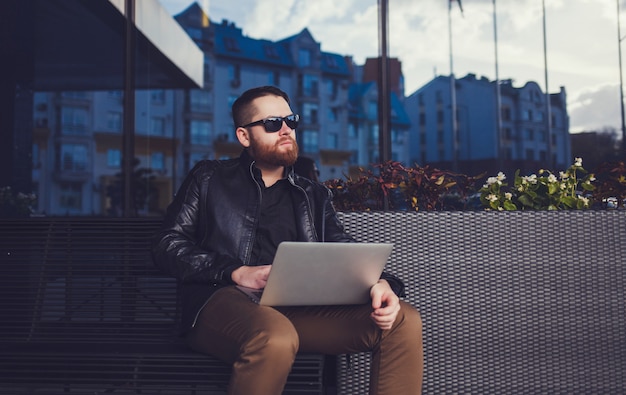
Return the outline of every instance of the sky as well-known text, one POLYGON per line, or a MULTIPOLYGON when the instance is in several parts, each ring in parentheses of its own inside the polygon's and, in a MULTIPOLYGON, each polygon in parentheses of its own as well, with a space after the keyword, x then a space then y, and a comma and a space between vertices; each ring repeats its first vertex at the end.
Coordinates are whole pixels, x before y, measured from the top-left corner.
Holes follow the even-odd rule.
MULTIPOLYGON (((461 0, 463 13, 455 0, 449 13, 447 0, 388 0, 388 56, 400 59, 405 80, 405 96, 411 94, 438 75, 450 76, 451 70, 458 79, 470 73, 493 80, 498 79, 512 79, 514 87, 521 87, 530 81, 537 82, 545 92, 547 75, 548 92, 555 93, 565 87, 571 133, 609 128, 621 130, 619 36, 617 27, 620 23, 622 40, 626 35, 626 0, 496 0, 495 22, 497 37, 497 63, 494 27, 494 0, 461 0), (618 22, 617 1, 620 1, 620 22, 618 22), (544 8, 545 4, 545 52, 544 47, 544 8)), ((235 23, 249 37, 276 41, 294 35, 307 28, 321 47, 322 51, 352 56, 356 64, 363 64, 365 59, 379 56, 378 23, 378 0, 197 0, 198 4, 206 11, 212 21, 219 22, 225 19, 235 23)), ((194 0, 158 0, 170 14, 175 15, 188 7, 194 0)), ((626 46, 622 61, 626 64, 626 46)))

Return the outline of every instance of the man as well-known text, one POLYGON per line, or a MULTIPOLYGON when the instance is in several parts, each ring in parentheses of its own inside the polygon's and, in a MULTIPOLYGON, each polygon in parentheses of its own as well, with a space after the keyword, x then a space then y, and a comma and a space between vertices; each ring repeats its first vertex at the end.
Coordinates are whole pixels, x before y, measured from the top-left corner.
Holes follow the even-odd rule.
POLYGON ((153 254, 156 265, 176 277, 182 284, 182 326, 193 349, 216 356, 233 365, 228 394, 249 395, 277 395, 281 393, 297 351, 336 354, 372 351, 370 394, 389 395, 418 394, 421 390, 423 363, 420 315, 413 307, 397 298, 405 288, 399 279, 385 272, 371 290, 371 304, 346 306, 268 307, 251 302, 235 285, 259 289, 265 286, 277 246, 281 241, 354 241, 345 231, 333 210, 330 191, 321 184, 293 174, 293 165, 298 155, 295 133, 299 117, 291 111, 288 95, 276 87, 258 87, 245 92, 233 103, 232 112, 237 137, 244 149, 239 159, 200 162, 190 172, 167 211, 163 226, 154 239, 153 254))

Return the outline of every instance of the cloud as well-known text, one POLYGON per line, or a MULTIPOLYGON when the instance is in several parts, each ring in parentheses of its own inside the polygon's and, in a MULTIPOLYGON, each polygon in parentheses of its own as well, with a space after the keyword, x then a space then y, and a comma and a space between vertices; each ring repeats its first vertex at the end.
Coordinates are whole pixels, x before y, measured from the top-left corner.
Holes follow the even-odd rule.
MULTIPOLYGON (((608 87, 619 84, 617 25, 616 5, 614 1, 580 0, 551 0, 545 2, 548 86, 550 92, 558 92, 563 85, 568 93, 572 129, 597 128, 621 123, 608 87)), ((324 51, 352 56, 361 65, 367 57, 378 57, 378 6, 376 1, 348 0, 232 0, 228 2, 214 0, 209 2, 210 16, 215 22, 225 18, 234 22, 250 37, 281 41, 307 27, 324 51)), ((443 0, 395 0, 389 3, 389 55, 402 61, 406 93, 411 94, 437 75, 448 75, 450 71, 448 20, 448 2, 443 0)), ((500 79, 512 79, 520 86, 529 81, 535 81, 545 90, 545 79, 542 2, 535 0, 497 1, 498 69, 500 79)), ((495 79, 495 50, 493 24, 493 0, 464 1, 464 17, 454 3, 451 12, 454 74, 460 76, 470 73, 495 79)), ((173 13, 184 10, 194 0, 159 0, 173 13)), ((620 0, 625 14, 626 2, 620 0)), ((626 25, 621 34, 626 34, 626 25)))
POLYGON ((621 115, 620 104, 619 85, 604 85, 598 87, 586 90, 570 100, 568 110, 570 117, 571 132, 600 130, 606 127, 612 127, 617 129, 621 129, 620 122, 621 115))

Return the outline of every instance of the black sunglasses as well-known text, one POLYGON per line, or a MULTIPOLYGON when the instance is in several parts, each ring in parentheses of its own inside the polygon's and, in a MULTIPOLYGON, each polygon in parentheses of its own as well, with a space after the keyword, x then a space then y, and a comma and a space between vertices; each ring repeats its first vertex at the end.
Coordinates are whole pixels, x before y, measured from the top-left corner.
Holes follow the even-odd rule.
POLYGON ((298 114, 294 114, 284 117, 270 117, 260 120, 252 122, 242 126, 241 127, 245 128, 262 124, 264 127, 266 132, 276 132, 280 130, 284 121, 287 126, 292 129, 296 129, 300 118, 298 114))

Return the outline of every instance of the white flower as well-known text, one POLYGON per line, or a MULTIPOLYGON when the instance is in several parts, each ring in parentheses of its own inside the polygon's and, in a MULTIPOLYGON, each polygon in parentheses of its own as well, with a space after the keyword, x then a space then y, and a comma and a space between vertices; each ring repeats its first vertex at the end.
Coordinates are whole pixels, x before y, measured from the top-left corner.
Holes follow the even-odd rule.
POLYGON ((582 167, 582 158, 578 157, 574 159, 576 160, 575 161, 574 166, 577 167, 582 167))
POLYGON ((548 181, 551 183, 553 183, 557 182, 557 177, 552 174, 551 173, 548 177, 548 181))
POLYGON ((493 184, 497 182, 497 178, 495 177, 490 177, 487 179, 487 183, 486 185, 488 186, 493 184))
POLYGON ((512 198, 512 193, 508 192, 505 193, 505 197, 507 200, 511 200, 512 198))
POLYGON ((531 175, 522 177, 522 183, 526 183, 535 184, 537 183, 537 176, 534 174, 531 175))
POLYGON ((565 183, 561 183, 560 185, 560 189, 563 190, 565 190, 567 188, 567 184, 565 183))
POLYGON ((496 177, 497 179, 500 183, 504 180, 506 179, 506 177, 504 173, 503 172, 499 172, 496 177))
POLYGON ((582 200, 585 206, 587 207, 589 204, 589 199, 581 195, 576 196, 581 200, 582 200))
POLYGON ((569 177, 570 176, 566 173, 562 171, 561 172, 560 170, 559 175, 562 180, 568 179, 569 177))
POLYGON ((493 202, 494 202, 498 200, 498 197, 494 194, 489 194, 486 198, 488 201, 493 202))

